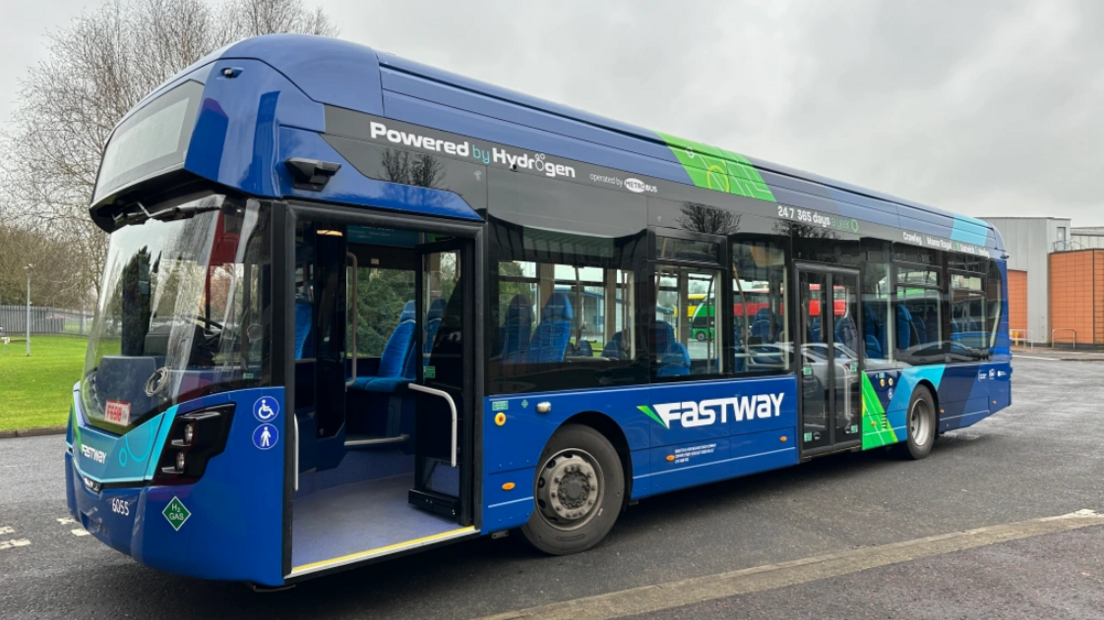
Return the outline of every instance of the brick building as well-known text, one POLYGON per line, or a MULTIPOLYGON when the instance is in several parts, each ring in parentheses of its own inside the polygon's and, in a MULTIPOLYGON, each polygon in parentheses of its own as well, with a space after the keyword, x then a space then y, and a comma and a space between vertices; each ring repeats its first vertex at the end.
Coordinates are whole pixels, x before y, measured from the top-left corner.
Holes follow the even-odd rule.
POLYGON ((1086 345, 1104 346, 1104 228, 1071 228, 1071 219, 1051 217, 989 217, 984 219, 994 225, 1001 233, 1008 257, 1009 330, 1013 339, 1041 344, 1086 345))

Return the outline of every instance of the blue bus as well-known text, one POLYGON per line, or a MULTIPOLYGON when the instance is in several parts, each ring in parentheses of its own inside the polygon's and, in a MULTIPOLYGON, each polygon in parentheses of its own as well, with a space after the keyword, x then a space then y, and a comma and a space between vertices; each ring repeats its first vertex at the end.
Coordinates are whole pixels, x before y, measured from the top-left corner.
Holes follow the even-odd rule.
POLYGON ((105 147, 89 216, 112 236, 83 377, 74 387, 65 458, 68 507, 97 539, 149 566, 177 574, 273 587, 474 537, 518 531, 538 549, 554 555, 585 551, 600 542, 626 507, 659 493, 802 463, 841 451, 887 449, 914 460, 928 456, 939 434, 974 424, 1011 403, 1005 255, 998 231, 979 221, 518 94, 340 40, 279 34, 246 40, 215 52, 154 91, 117 125, 105 147), (712 297, 715 311, 691 324, 689 307, 712 297), (695 339, 692 329, 708 329, 713 338, 695 339))

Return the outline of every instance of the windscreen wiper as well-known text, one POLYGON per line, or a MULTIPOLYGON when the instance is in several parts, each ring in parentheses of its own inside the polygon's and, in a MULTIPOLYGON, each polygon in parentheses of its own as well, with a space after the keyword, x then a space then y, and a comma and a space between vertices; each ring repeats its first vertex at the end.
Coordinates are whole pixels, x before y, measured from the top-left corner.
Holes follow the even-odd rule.
POLYGON ((193 203, 168 207, 151 213, 139 200, 133 203, 138 207, 138 211, 132 211, 115 216, 113 220, 116 228, 137 223, 143 223, 151 219, 161 220, 178 219, 192 217, 199 213, 218 210, 222 207, 221 201, 205 201, 199 204, 193 203))

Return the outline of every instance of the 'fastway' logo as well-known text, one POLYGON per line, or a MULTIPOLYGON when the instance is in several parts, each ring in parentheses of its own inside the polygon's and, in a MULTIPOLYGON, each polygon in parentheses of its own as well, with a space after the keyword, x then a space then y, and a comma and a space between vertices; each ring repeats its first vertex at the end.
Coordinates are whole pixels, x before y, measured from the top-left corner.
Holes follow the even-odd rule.
POLYGON ((82 455, 86 458, 90 459, 98 463, 105 463, 106 459, 106 454, 104 451, 98 450, 86 445, 82 445, 81 448, 82 455))
POLYGON ((779 393, 705 400, 698 402, 664 403, 651 406, 643 405, 636 407, 641 411, 669 430, 671 422, 679 421, 684 428, 712 425, 720 418, 721 423, 727 423, 731 404, 732 418, 737 422, 758 418, 765 419, 779 416, 781 403, 784 397, 784 393, 779 393))

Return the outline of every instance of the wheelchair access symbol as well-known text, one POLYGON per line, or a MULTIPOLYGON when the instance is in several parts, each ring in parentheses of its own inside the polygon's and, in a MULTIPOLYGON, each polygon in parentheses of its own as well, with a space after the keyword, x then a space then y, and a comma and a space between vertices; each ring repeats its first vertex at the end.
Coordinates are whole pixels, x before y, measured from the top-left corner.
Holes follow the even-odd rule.
POLYGON ((268 422, 274 419, 279 413, 279 402, 275 398, 267 396, 263 396, 256 401, 253 408, 253 413, 256 419, 261 422, 268 422))

